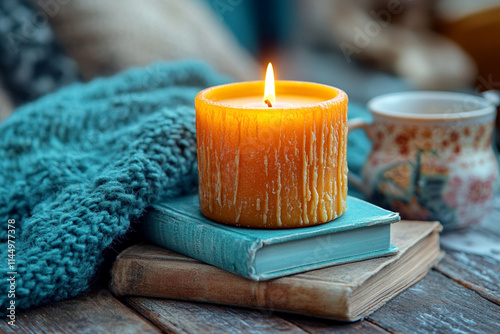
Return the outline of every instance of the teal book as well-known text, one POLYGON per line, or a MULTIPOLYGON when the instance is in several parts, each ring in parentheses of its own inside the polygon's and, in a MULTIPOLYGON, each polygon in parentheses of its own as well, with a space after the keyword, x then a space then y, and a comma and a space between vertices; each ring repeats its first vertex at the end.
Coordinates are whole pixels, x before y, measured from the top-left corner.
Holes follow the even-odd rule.
POLYGON ((152 207, 141 224, 145 238, 153 243, 255 281, 261 281, 339 264, 364 260, 397 253, 398 249, 390 243, 390 234, 391 224, 400 220, 399 214, 381 208, 353 197, 348 197, 346 213, 331 222, 320 225, 288 229, 255 229, 229 226, 212 221, 200 214, 198 195, 193 195, 174 199, 152 207))

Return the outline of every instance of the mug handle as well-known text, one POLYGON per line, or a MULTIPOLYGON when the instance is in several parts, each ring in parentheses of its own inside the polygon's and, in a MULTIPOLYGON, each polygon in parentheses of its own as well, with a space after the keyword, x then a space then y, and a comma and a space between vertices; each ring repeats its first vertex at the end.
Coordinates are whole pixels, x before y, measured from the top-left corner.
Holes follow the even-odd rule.
MULTIPOLYGON (((370 125, 367 121, 361 118, 356 118, 354 119, 348 120, 347 124, 348 128, 348 136, 353 130, 360 129, 364 130, 370 140, 371 140, 368 130, 370 125)), ((367 197, 367 191, 365 187, 364 188, 365 184, 361 176, 357 175, 348 170, 348 181, 361 191, 367 197)))
POLYGON ((500 91, 498 90, 488 90, 481 93, 480 94, 482 97, 489 101, 496 107, 500 106, 500 91))

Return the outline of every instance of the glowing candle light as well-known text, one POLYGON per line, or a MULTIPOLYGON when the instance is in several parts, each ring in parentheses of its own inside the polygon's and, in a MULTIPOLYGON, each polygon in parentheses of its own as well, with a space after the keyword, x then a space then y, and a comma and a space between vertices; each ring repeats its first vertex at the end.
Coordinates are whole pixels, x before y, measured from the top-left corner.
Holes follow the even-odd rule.
MULTIPOLYGON (((271 63, 269 63, 267 68, 265 80, 265 85, 264 102, 268 101, 272 103, 276 101, 275 94, 274 73, 273 68, 271 63)), ((269 105, 267 106, 271 106, 273 105, 269 105)))
POLYGON ((203 214, 212 220, 233 225, 263 228, 286 228, 319 224, 333 220, 346 211, 347 179, 346 146, 347 126, 347 95, 339 89, 314 83, 287 81, 274 81, 272 66, 268 65, 266 82, 245 82, 213 87, 199 93, 195 101, 198 154, 200 207, 203 214))

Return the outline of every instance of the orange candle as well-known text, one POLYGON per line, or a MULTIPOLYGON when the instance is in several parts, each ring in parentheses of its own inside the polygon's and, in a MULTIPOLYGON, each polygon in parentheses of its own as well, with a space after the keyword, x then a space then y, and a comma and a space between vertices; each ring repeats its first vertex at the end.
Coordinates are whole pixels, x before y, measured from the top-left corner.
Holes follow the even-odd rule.
POLYGON ((265 90, 265 82, 245 82, 212 87, 200 92, 195 99, 199 181, 200 209, 205 216, 215 221, 232 225, 259 228, 287 228, 319 224, 333 220, 346 211, 347 181, 346 147, 347 143, 347 95, 340 89, 314 83, 287 81, 275 81, 276 92, 262 94, 265 90))

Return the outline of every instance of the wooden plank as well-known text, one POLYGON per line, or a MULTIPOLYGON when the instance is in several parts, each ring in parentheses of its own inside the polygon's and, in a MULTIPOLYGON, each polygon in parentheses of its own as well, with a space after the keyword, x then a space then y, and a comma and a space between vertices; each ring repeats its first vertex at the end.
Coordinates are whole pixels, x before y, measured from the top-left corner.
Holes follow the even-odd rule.
POLYGON ((480 295, 490 301, 500 305, 500 197, 496 199, 495 208, 491 215, 487 218, 479 225, 466 229, 449 233, 445 233, 441 238, 442 247, 448 254, 435 269, 463 286, 475 291, 480 295))
POLYGON ((355 334, 361 333, 374 334, 384 334, 389 333, 375 324, 373 324, 367 321, 360 321, 352 323, 342 322, 324 319, 320 319, 297 315, 289 314, 279 314, 279 316, 312 334, 325 334, 332 333, 355 334))
POLYGON ((80 297, 55 303, 51 305, 46 306, 23 311, 17 311, 16 318, 16 328, 11 328, 4 316, 0 322, 0 333, 103 333, 161 333, 161 331, 135 313, 113 297, 109 291, 105 289, 94 290, 80 297))
POLYGON ((491 224, 491 219, 484 221, 479 225, 457 231, 450 232, 446 233, 441 236, 441 244, 443 249, 447 250, 451 250, 490 257, 500 261, 500 214, 499 212, 495 224, 491 224))
POLYGON ((443 260, 437 265, 436 270, 460 284, 476 292, 483 297, 494 303, 500 305, 500 262, 488 256, 483 256, 454 251, 452 250, 447 250, 447 254, 443 260))
POLYGON ((419 282, 399 295, 369 317, 370 321, 391 332, 406 333, 439 333, 458 332, 491 333, 500 327, 500 306, 492 303, 436 271, 432 271, 419 282))
POLYGON ((196 303, 174 300, 138 297, 126 297, 126 302, 146 318, 164 331, 170 333, 263 333, 267 332, 278 333, 299 333, 304 334, 306 332, 287 321, 275 315, 273 312, 264 310, 260 311, 234 307, 230 307, 201 303, 196 303))

